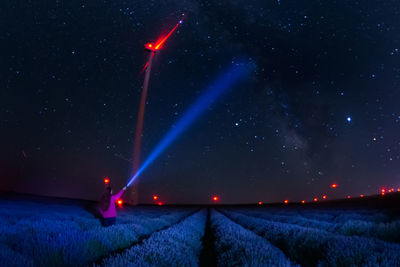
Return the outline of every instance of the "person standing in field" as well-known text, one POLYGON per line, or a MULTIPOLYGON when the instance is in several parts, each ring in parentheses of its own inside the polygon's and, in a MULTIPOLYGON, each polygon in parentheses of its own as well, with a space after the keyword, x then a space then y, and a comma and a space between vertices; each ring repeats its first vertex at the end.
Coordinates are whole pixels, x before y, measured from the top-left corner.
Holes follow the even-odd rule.
POLYGON ((99 210, 102 215, 103 219, 103 226, 107 227, 108 226, 114 225, 116 222, 116 209, 115 204, 116 200, 120 198, 125 190, 126 190, 126 186, 118 193, 114 195, 112 195, 112 188, 108 185, 104 194, 100 200, 99 205, 99 210))

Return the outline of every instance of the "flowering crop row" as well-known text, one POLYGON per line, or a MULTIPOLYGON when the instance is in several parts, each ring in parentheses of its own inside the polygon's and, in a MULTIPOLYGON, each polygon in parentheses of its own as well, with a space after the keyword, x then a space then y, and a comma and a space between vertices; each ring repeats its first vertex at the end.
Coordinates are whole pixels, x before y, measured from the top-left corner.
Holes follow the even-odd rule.
POLYGON ((355 220, 373 222, 379 223, 380 222, 384 222, 388 219, 386 215, 377 211, 371 211, 352 209, 343 209, 323 210, 313 209, 315 210, 310 210, 300 211, 301 215, 310 218, 323 221, 328 221, 332 222, 341 223, 345 222, 349 220, 355 220))
POLYGON ((47 205, 29 202, 18 202, 10 203, 0 201, 0 266, 6 266, 16 262, 21 262, 20 266, 50 266, 63 264, 68 266, 89 263, 97 260, 117 250, 126 248, 139 241, 142 237, 175 223, 184 217, 192 213, 193 209, 162 208, 158 210, 153 208, 153 212, 148 212, 148 208, 127 208, 127 212, 121 211, 116 225, 106 228, 102 227, 100 221, 79 205, 47 205), (146 209, 142 213, 141 209, 146 209))
POLYGON ((270 207, 266 208, 262 207, 241 209, 240 210, 259 212, 257 211, 267 212, 270 214, 288 216, 301 216, 305 218, 321 221, 340 223, 343 223, 349 220, 357 220, 362 221, 373 222, 377 223, 386 222, 389 220, 388 216, 384 213, 378 210, 368 210, 356 208, 354 209, 347 208, 337 209, 328 209, 312 208, 305 206, 299 206, 293 207, 287 206, 284 208, 270 207))
POLYGON ((165 230, 153 234, 141 244, 136 245, 120 254, 114 256, 103 260, 102 265, 107 266, 198 266, 199 262, 199 257, 202 247, 202 238, 204 234, 206 219, 206 211, 202 210, 187 218, 181 222, 165 230))
POLYGON ((293 260, 303 265, 317 266, 400 266, 400 245, 385 242, 369 238, 365 238, 353 236, 352 237, 334 234, 326 231, 285 223, 277 222, 246 216, 242 214, 229 211, 226 214, 234 221, 262 236, 278 247, 293 260))
POLYGON ((400 220, 396 220, 391 222, 382 223, 375 223, 370 221, 356 220, 349 220, 341 223, 337 222, 320 221, 318 220, 306 218, 304 216, 296 215, 284 215, 284 213, 280 213, 276 215, 265 212, 267 211, 240 210, 240 212, 246 215, 257 217, 273 221, 294 224, 306 227, 314 228, 323 230, 338 234, 350 236, 357 235, 355 236, 371 237, 385 241, 397 243, 400 243, 400 220))
POLYGON ((218 256, 218 266, 293 266, 293 265, 280 250, 265 239, 235 223, 217 211, 212 210, 211 215, 211 225, 214 231, 216 252, 218 256))

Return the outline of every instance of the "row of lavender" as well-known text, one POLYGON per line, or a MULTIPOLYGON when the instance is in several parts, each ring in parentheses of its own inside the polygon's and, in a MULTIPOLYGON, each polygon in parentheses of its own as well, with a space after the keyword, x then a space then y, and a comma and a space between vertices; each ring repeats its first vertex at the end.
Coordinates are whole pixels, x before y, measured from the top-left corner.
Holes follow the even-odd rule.
POLYGON ((187 218, 181 222, 166 229, 155 233, 141 243, 130 248, 121 253, 115 255, 102 261, 102 266, 198 266, 199 262, 199 258, 202 248, 202 239, 204 235, 207 215, 205 210, 202 210, 187 218))
MULTIPOLYGON (((271 208, 273 207, 261 208, 271 214, 279 215, 304 216, 313 219, 323 221, 335 222, 339 223, 344 222, 348 220, 360 220, 374 222, 385 222, 390 220, 389 216, 383 212, 379 210, 369 209, 348 208, 336 209, 330 209, 312 208, 305 206, 296 206, 294 207, 287 206, 278 208, 279 207, 271 208)), ((249 208, 249 210, 254 210, 254 208, 249 208)))
POLYGON ((295 266, 284 254, 281 250, 274 246, 267 240, 235 223, 217 211, 212 211, 211 222, 215 237, 215 245, 218 256, 218 266, 276 266, 280 267, 295 266))
POLYGON ((400 266, 400 245, 369 238, 353 236, 346 236, 332 233, 324 230, 287 223, 278 222, 249 216, 229 210, 222 211, 232 220, 257 234, 261 236, 283 251, 290 259, 302 265, 313 266, 400 266))
POLYGON ((374 214, 365 212, 359 212, 341 210, 323 211, 312 210, 298 211, 287 211, 268 209, 239 209, 238 212, 251 216, 279 222, 287 223, 324 230, 332 233, 350 236, 356 235, 354 236, 370 237, 390 242, 400 243, 400 220, 399 218, 391 220, 389 216, 381 213, 374 214))
POLYGON ((56 265, 75 266, 93 262, 115 251, 129 247, 143 237, 177 222, 194 211, 193 209, 162 208, 125 208, 120 213, 117 225, 106 228, 102 227, 100 221, 79 205, 34 203, 30 201, 13 201, 1 200, 0 205, 0 266, 52 266, 56 265))

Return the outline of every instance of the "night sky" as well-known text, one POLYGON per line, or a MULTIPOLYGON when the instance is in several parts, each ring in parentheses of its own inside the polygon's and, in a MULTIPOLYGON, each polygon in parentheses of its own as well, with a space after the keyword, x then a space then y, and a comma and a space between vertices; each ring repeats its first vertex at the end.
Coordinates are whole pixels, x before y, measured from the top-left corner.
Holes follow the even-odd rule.
POLYGON ((141 72, 148 55, 142 46, 168 32, 185 13, 185 21, 165 44, 153 63, 144 124, 142 152, 143 161, 169 129, 212 82, 229 66, 243 60, 254 63, 256 67, 249 78, 237 84, 231 92, 215 103, 146 170, 139 179, 139 195, 141 203, 152 202, 152 194, 157 194, 166 203, 209 203, 212 195, 219 195, 221 203, 262 202, 309 199, 327 193, 329 198, 378 193, 380 186, 400 187, 400 5, 397 0, 379 1, 284 1, 261 0, 191 1, 18 1, 4 0, 0 5, 0 189, 45 195, 91 199, 98 199, 103 189, 103 176, 108 175, 116 189, 123 187, 131 174, 133 145, 141 88, 144 76, 141 72), (329 188, 333 181, 340 184, 336 191, 329 188))

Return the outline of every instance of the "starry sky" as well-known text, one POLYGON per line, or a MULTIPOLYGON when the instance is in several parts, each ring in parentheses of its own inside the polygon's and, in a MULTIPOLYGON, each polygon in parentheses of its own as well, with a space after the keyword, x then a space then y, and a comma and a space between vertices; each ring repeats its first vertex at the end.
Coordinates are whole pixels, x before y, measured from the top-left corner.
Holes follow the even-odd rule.
POLYGON ((142 46, 168 32, 185 12, 185 20, 156 56, 153 65, 147 102, 143 134, 142 158, 146 158, 169 129, 223 70, 241 60, 252 62, 256 67, 250 78, 236 85, 234 90, 214 104, 145 171, 138 181, 140 203, 151 203, 153 193, 166 203, 209 203, 212 195, 219 195, 221 203, 247 203, 310 199, 325 193, 330 198, 377 193, 381 186, 400 187, 400 22, 400 4, 395 0, 382 1, 297 1, 293 0, 157 1, 77 1, 7 1, 0 2, 0 189, 44 195, 90 199, 98 199, 103 189, 103 175, 109 176, 115 188, 123 187, 131 174, 133 145, 140 95, 144 76, 141 71, 149 55, 142 46), (339 183, 336 191, 329 188, 333 182, 339 183))

